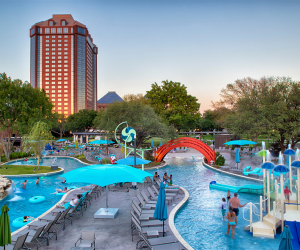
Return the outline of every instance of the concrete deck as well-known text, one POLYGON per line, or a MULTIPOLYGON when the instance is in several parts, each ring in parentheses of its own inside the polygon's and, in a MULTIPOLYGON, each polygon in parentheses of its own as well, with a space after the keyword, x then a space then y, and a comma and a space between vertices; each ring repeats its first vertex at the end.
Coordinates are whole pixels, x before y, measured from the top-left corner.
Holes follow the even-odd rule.
MULTIPOLYGON (((136 232, 132 243, 131 238, 131 217, 130 212, 132 199, 134 199, 134 190, 130 189, 127 193, 125 187, 121 188, 117 187, 112 189, 116 191, 109 191, 108 201, 109 207, 115 208, 119 208, 119 213, 115 219, 94 219, 94 213, 101 207, 105 207, 106 198, 104 188, 101 194, 101 196, 95 200, 93 199, 92 204, 87 209, 81 217, 73 219, 73 225, 67 225, 66 230, 58 232, 58 240, 52 239, 49 246, 43 246, 38 249, 45 250, 66 250, 73 246, 80 236, 80 231, 90 230, 96 232, 96 249, 107 250, 115 249, 116 250, 132 250, 136 249, 136 243, 139 238, 136 232)), ((185 197, 181 194, 176 196, 173 203, 168 205, 168 212, 169 214, 176 205, 185 197)), ((168 225, 168 219, 165 223, 165 227, 168 231, 167 235, 173 235, 168 225)), ((138 184, 139 191, 148 186, 144 184, 138 184)))

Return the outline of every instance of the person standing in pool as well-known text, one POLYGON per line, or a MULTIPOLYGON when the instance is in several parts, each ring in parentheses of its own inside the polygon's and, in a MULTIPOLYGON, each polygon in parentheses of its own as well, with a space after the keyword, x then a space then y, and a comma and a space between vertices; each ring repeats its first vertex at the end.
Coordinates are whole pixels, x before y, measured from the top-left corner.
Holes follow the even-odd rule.
POLYGON ((229 203, 229 207, 232 207, 232 209, 235 213, 237 217, 239 213, 239 208, 242 207, 243 207, 248 204, 246 203, 243 205, 240 204, 240 200, 237 198, 237 194, 235 191, 234 196, 234 197, 230 199, 229 203))
POLYGON ((229 202, 231 195, 230 190, 228 190, 227 195, 227 204, 229 202))
POLYGON ((37 177, 36 184, 37 186, 39 183, 39 177, 37 177))
POLYGON ((235 212, 234 212, 232 207, 229 207, 229 212, 227 212, 226 217, 228 220, 227 233, 225 234, 229 235, 230 227, 232 230, 232 237, 234 240, 235 233, 235 229, 237 222, 237 217, 235 212))
POLYGON ((226 208, 227 204, 225 198, 222 198, 221 209, 222 213, 223 221, 225 220, 226 208))
POLYGON ((26 179, 22 184, 21 182, 21 187, 24 189, 26 189, 27 181, 26 179))

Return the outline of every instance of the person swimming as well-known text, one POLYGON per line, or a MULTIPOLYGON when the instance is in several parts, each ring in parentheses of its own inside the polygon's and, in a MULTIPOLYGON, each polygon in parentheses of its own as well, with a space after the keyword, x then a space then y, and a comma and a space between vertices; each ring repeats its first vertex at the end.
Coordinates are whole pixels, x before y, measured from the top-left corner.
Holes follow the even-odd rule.
POLYGON ((26 189, 27 181, 26 179, 22 184, 21 182, 21 187, 24 189, 26 189))
POLYGON ((54 189, 57 191, 54 193, 65 193, 69 191, 66 186, 63 190, 61 189, 54 189))
POLYGON ((23 222, 26 222, 34 220, 34 217, 28 216, 24 216, 23 222))

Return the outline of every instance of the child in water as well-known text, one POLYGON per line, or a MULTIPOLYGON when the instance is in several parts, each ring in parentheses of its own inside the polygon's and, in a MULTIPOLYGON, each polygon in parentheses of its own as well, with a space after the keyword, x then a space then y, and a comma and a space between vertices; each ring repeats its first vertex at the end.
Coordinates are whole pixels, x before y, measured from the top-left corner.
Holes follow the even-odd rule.
POLYGON ((173 181, 172 180, 172 176, 171 174, 169 178, 170 182, 170 185, 172 185, 173 181))
POLYGON ((227 204, 225 198, 222 198, 221 208, 222 212, 223 222, 225 220, 226 208, 227 204))

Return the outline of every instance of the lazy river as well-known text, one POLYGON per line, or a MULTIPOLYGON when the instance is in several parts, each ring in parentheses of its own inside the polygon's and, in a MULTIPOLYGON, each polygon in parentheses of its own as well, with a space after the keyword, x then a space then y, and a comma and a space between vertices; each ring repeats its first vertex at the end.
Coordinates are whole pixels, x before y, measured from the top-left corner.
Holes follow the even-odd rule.
MULTIPOLYGON (((222 197, 226 197, 226 192, 221 190, 213 189, 209 189, 209 182, 214 181, 227 185, 241 186, 244 185, 259 184, 255 182, 222 174, 204 167, 199 160, 171 158, 167 160, 168 165, 158 170, 150 170, 151 174, 157 171, 161 177, 165 171, 166 172, 173 175, 173 180, 174 184, 184 187, 189 193, 190 197, 188 202, 178 213, 175 219, 175 226, 184 239, 195 249, 237 249, 254 250, 258 249, 269 250, 278 249, 280 239, 278 235, 273 239, 253 237, 250 233, 243 229, 250 224, 243 219, 243 214, 241 208, 236 231, 236 238, 233 239, 225 234, 227 229, 227 222, 222 221, 220 206, 222 197)), ((39 186, 35 184, 36 178, 27 178, 28 182, 26 190, 20 189, 20 184, 25 178, 12 178, 17 188, 16 193, 9 196, 0 202, 0 206, 7 204, 10 210, 9 213, 11 224, 14 219, 24 215, 36 217, 45 212, 61 199, 61 197, 51 193, 55 193, 55 188, 62 188, 66 186, 71 186, 72 184, 66 185, 61 183, 63 179, 59 174, 42 178, 41 177, 39 186), (28 201, 31 197, 37 195, 41 195, 46 197, 44 202, 33 204, 28 201)), ((68 158, 57 158, 56 164, 60 167, 64 168, 66 172, 86 165, 74 159, 68 158)), ((259 203, 259 195, 242 193, 238 195, 242 204, 250 202, 255 203, 259 203)), ((50 166, 54 158, 44 158, 42 165, 50 166)), ((249 212, 244 215, 249 220, 249 212)), ((80 183, 75 186, 83 186, 85 183, 80 183)), ((254 216, 254 221, 258 221, 258 217, 254 216)), ((22 164, 28 164, 27 162, 19 161, 22 164)), ((11 227, 13 232, 18 228, 11 227)))

